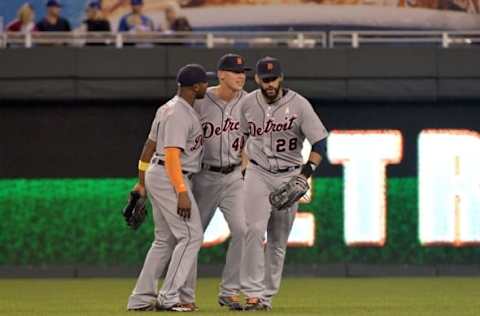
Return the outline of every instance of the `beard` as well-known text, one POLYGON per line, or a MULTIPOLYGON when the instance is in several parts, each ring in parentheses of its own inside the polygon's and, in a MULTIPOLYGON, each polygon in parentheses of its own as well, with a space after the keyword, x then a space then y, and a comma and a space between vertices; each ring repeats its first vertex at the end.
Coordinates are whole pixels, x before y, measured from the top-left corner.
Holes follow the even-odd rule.
POLYGON ((283 86, 279 85, 278 88, 265 89, 262 87, 261 86, 261 91, 265 98, 271 102, 275 101, 277 98, 283 86))
POLYGON ((204 98, 206 94, 206 89, 205 91, 197 93, 195 96, 195 99, 202 99, 204 98))

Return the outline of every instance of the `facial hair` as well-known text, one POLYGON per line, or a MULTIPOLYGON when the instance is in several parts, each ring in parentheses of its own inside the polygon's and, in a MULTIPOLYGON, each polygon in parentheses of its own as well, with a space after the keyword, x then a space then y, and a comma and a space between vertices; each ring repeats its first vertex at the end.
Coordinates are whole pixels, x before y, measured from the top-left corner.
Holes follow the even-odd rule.
POLYGON ((260 87, 261 91, 263 95, 268 101, 268 103, 272 103, 276 100, 279 95, 281 88, 282 88, 280 83, 278 87, 278 88, 275 89, 275 95, 273 96, 269 96, 267 93, 266 89, 265 89, 262 87, 260 87))
POLYGON ((204 92, 203 90, 203 93, 200 92, 196 94, 195 98, 198 99, 203 99, 205 97, 206 93, 206 88, 204 92))

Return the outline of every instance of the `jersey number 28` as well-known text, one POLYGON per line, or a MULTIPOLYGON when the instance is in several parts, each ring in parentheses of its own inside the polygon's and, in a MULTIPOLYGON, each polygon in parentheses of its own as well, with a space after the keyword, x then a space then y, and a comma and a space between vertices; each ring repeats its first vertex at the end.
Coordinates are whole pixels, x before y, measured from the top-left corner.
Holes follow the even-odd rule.
POLYGON ((297 149, 297 142, 298 142, 297 138, 292 138, 288 140, 286 139, 281 138, 276 140, 276 151, 279 152, 284 152, 286 151, 287 143, 288 141, 288 149, 291 151, 293 151, 297 149))

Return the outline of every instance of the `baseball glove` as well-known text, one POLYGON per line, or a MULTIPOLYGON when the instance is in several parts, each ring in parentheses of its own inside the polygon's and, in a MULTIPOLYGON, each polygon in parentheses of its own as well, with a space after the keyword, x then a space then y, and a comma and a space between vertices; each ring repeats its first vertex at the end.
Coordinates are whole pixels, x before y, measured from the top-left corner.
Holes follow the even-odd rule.
POLYGON ((147 214, 147 210, 145 206, 146 198, 141 196, 139 192, 131 191, 130 194, 127 205, 125 207, 122 212, 128 226, 129 226, 134 230, 138 229, 145 219, 147 214))
POLYGON ((269 198, 271 205, 277 210, 282 210, 287 208, 291 206, 298 201, 301 197, 305 195, 309 189, 308 181, 301 175, 295 176, 289 181, 270 193, 269 198))

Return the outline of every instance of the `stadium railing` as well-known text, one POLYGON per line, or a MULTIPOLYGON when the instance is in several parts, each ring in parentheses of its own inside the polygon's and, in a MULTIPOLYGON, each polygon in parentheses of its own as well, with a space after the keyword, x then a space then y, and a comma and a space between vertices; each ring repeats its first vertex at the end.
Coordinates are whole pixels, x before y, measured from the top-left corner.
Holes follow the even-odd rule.
POLYGON ((274 47, 305 48, 323 48, 346 47, 357 48, 361 46, 383 45, 381 46, 404 45, 413 46, 418 45, 437 46, 445 48, 453 46, 467 46, 480 44, 480 31, 341 31, 319 32, 292 32, 178 32, 174 33, 162 32, 134 33, 74 32, 52 32, 14 33, 0 32, 0 48, 17 47, 24 47, 29 48, 39 45, 67 45, 79 47, 86 45, 108 45, 120 48, 133 45, 140 46, 167 45, 185 45, 212 48, 225 47, 274 47))
POLYGON ((474 44, 480 44, 480 31, 331 31, 329 34, 329 48, 347 46, 355 48, 366 45, 416 45, 420 44, 427 45, 437 45, 446 48, 453 46, 468 46, 474 44))
POLYGON ((283 46, 293 48, 302 48, 327 47, 327 32, 214 32, 177 32, 173 33, 161 32, 132 33, 76 32, 36 32, 24 34, 23 33, 0 33, 0 47, 24 47, 29 48, 38 45, 69 45, 74 46, 95 45, 110 45, 120 48, 126 45, 136 45, 140 46, 159 45, 187 45, 211 48, 218 47, 237 47, 241 46, 250 47, 274 47, 283 46))

